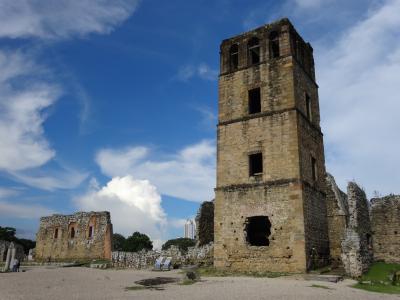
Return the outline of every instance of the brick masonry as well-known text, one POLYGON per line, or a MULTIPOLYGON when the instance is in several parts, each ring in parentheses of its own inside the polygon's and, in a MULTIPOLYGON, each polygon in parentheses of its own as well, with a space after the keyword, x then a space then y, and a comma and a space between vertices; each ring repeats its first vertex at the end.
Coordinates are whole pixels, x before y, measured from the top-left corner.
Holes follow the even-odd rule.
POLYGON ((55 261, 72 260, 95 259, 111 259, 112 239, 113 231, 109 212, 79 212, 72 215, 56 215, 40 218, 40 227, 36 239, 36 260, 41 261, 55 261))
POLYGON ((329 250, 325 195, 325 168, 323 142, 319 121, 318 89, 315 80, 312 47, 302 39, 287 18, 224 41, 221 45, 221 73, 219 83, 219 113, 217 161, 217 179, 214 228, 215 236, 214 265, 218 268, 228 268, 236 270, 301 272, 327 264, 329 256, 329 250), (271 232, 268 246, 253 246, 248 243, 246 237, 246 219, 255 216, 267 216, 271 224, 271 232), (248 114, 248 90, 260 87, 261 96, 261 112, 254 114, 248 114), (249 155, 258 152, 263 154, 263 173, 255 176, 249 176, 249 155), (250 39, 255 37, 259 38, 260 52, 260 63, 249 65, 247 44, 250 39), (279 57, 271 58, 268 36, 274 31, 278 33, 280 53, 279 57), (238 45, 239 52, 237 69, 231 70, 229 50, 234 43, 238 45), (306 93, 311 100, 311 117, 307 116, 306 93), (315 175, 313 178, 312 157, 316 160, 315 175))
POLYGON ((371 219, 373 235, 373 239, 374 259, 391 263, 400 263, 400 196, 391 195, 381 198, 375 198, 371 200, 371 219))

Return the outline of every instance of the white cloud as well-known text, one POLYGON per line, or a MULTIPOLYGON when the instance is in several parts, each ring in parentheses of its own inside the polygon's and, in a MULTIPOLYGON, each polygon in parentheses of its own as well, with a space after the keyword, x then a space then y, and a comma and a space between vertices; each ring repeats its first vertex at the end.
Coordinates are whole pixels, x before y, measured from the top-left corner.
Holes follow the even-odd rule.
POLYGON ((327 168, 337 179, 342 188, 347 180, 355 179, 367 188, 370 194, 373 190, 377 190, 384 194, 392 192, 396 193, 400 192, 398 185, 400 178, 398 171, 400 164, 400 158, 398 154, 400 147, 400 141, 398 137, 400 126, 398 115, 400 104, 398 96, 398 88, 400 84, 400 17, 398 13, 400 9, 400 0, 390 0, 380 7, 370 11, 366 18, 344 32, 335 45, 327 45, 314 51, 317 57, 317 78, 320 85, 320 93, 322 116, 322 127, 324 131, 327 153, 327 168))
POLYGON ((185 148, 175 154, 170 155, 161 159, 154 159, 155 155, 150 158, 150 150, 144 147, 134 147, 122 149, 103 149, 98 152, 96 156, 96 161, 105 175, 112 177, 130 175, 137 179, 147 179, 155 185, 161 193, 183 199, 200 202, 212 199, 214 197, 215 177, 215 144, 211 141, 206 140, 196 144, 185 148))
POLYGON ((4 51, 0 51, 0 68, 2 71, 0 77, 0 170, 7 171, 16 171, 41 166, 53 158, 55 153, 44 136, 43 124, 46 118, 44 110, 54 104, 57 98, 61 94, 59 88, 53 84, 47 84, 40 80, 36 79, 34 74, 43 73, 43 68, 34 64, 28 55, 18 52, 13 53, 4 51))
POLYGON ((198 65, 187 65, 183 66, 178 70, 178 74, 176 75, 176 79, 180 80, 185 82, 197 76, 198 77, 204 80, 217 80, 218 72, 218 71, 213 69, 205 63, 202 63, 198 65))
POLYGON ((105 210, 110 211, 115 232, 121 233, 126 236, 131 235, 133 232, 138 231, 149 235, 156 244, 155 247, 162 242, 168 222, 167 223, 166 215, 161 206, 161 197, 156 188, 146 180, 136 180, 129 176, 122 177, 113 177, 105 186, 100 188, 96 180, 92 180, 91 185, 88 192, 84 195, 75 199, 75 202, 79 209, 90 211, 91 210, 105 210))
POLYGON ((13 189, 5 188, 1 188, 0 186, 0 199, 3 198, 12 197, 18 194, 19 192, 13 189))
POLYGON ((78 186, 88 177, 88 173, 78 171, 70 169, 62 169, 62 171, 51 171, 43 172, 39 170, 32 170, 20 172, 11 172, 10 174, 14 179, 27 185, 45 190, 52 191, 58 189, 70 189, 74 188, 78 186))
POLYGON ((2 0, 0 3, 0 37, 21 38, 29 37, 46 38, 68 38, 74 36, 84 36, 91 33, 96 33, 101 34, 108 33, 115 27, 128 18, 135 10, 140 0, 81 0, 77 1, 63 0, 2 0))
POLYGON ((332 3, 334 1, 330 0, 294 0, 295 4, 299 7, 305 9, 319 8, 323 5, 332 3))
POLYGON ((4 201, 0 201, 0 217, 7 217, 27 219, 35 219, 39 218, 43 216, 50 215, 54 213, 54 211, 40 205, 33 205, 17 204, 4 201))

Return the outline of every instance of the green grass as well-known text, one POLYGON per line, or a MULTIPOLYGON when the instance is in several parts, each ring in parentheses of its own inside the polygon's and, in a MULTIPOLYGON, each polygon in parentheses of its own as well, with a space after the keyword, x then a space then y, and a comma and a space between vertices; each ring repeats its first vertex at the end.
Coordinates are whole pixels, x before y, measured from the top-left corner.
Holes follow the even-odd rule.
POLYGON ((274 278, 288 275, 287 273, 277 272, 237 272, 226 270, 222 270, 211 267, 202 267, 197 270, 200 275, 200 276, 209 277, 225 277, 240 276, 257 277, 261 277, 274 278))
POLYGON ((394 285, 390 279, 391 275, 395 272, 400 271, 400 264, 390 264, 381 262, 377 262, 372 264, 368 272, 361 277, 358 283, 352 287, 369 291, 374 292, 393 294, 400 294, 400 284, 394 285))
POLYGON ((332 289, 328 287, 323 285, 314 284, 309 287, 311 287, 325 289, 330 290, 332 289))
POLYGON ((184 280, 178 284, 181 285, 191 285, 197 282, 193 280, 191 280, 185 279, 187 280, 184 280))
POLYGON ((125 290, 128 291, 132 291, 143 290, 147 288, 144 286, 129 286, 131 287, 126 287, 125 290))

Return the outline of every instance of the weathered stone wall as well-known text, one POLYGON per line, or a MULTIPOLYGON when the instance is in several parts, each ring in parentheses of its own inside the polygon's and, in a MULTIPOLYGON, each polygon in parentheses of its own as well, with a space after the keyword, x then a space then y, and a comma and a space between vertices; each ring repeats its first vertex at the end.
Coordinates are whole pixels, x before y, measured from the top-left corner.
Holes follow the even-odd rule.
POLYGON ((347 227, 349 216, 347 196, 344 192, 340 190, 335 181, 332 175, 327 174, 326 179, 326 183, 327 187, 326 191, 327 211, 328 226, 330 253, 331 262, 333 267, 338 267, 342 265, 341 252, 342 254, 342 241, 344 238, 345 231, 347 227))
MULTIPOLYGON (((6 261, 7 253, 8 250, 10 246, 11 242, 0 240, 0 261, 6 261)), ((25 259, 25 255, 23 247, 21 245, 14 243, 13 242, 14 246, 13 246, 16 250, 15 259, 17 259, 20 261, 26 260, 25 259)))
POLYGON ((216 267, 243 270, 303 272, 310 268, 327 263, 329 249, 327 227, 325 199, 325 168, 322 136, 319 125, 319 111, 317 86, 314 80, 314 72, 311 46, 304 42, 286 18, 275 23, 267 25, 224 41, 221 46, 221 74, 219 82, 219 111, 217 165, 217 179, 214 228, 215 238, 214 263, 216 267), (253 246, 248 243, 246 230, 249 219, 256 216, 267 217, 271 225, 268 246, 253 246), (253 114, 248 113, 248 91, 255 88, 260 88, 261 100, 261 112, 253 114), (260 63, 249 65, 247 42, 255 36, 260 40, 260 63), (262 153, 263 172, 254 176, 249 176, 249 154, 262 153), (270 58, 268 36, 273 31, 278 32, 280 57, 270 58), (231 71, 229 61, 229 48, 237 43, 239 50, 239 60, 238 69, 231 71), (307 116, 305 101, 306 93, 310 96, 312 118, 307 116), (316 160, 316 167, 312 168, 311 156, 316 160), (312 175, 315 169, 316 178, 312 175))
POLYGON ((371 221, 373 236, 374 259, 384 261, 390 263, 400 263, 400 196, 391 195, 381 198, 376 198, 371 200, 371 221))
POLYGON ((112 252, 112 262, 114 267, 123 268, 145 269, 154 267, 155 260, 161 256, 165 258, 171 256, 173 265, 186 265, 191 264, 206 265, 208 266, 213 264, 213 244, 211 243, 200 247, 189 247, 186 253, 181 252, 178 247, 172 245, 169 249, 160 251, 148 251, 144 250, 137 252, 126 252, 118 251, 112 252))
POLYGON ((342 261, 346 271, 346 273, 353 277, 358 277, 368 270, 369 266, 373 259, 372 250, 372 234, 369 213, 369 204, 364 191, 354 182, 349 182, 347 190, 349 213, 349 222, 342 243, 342 261))
POLYGON ((86 259, 111 259, 112 235, 113 231, 109 212, 79 212, 72 215, 55 215, 47 217, 42 217, 40 221, 40 227, 36 239, 36 260, 41 261, 75 260, 86 259))
POLYGON ((202 246, 214 242, 214 201, 206 201, 201 204, 199 209, 195 220, 196 222, 196 237, 198 246, 202 246))

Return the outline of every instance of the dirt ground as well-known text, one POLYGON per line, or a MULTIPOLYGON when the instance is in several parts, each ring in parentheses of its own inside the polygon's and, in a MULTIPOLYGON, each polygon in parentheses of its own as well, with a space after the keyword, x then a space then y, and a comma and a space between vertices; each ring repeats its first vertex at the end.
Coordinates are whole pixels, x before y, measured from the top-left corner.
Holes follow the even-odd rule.
POLYGON ((136 286, 135 281, 152 278, 160 276, 180 279, 182 275, 177 270, 166 272, 160 272, 129 270, 104 270, 85 268, 67 268, 29 267, 26 272, 14 273, 0 273, 0 299, 41 299, 55 299, 59 300, 66 299, 184 299, 300 299, 310 300, 315 299, 321 300, 338 299, 343 300, 347 299, 352 300, 360 299, 364 300, 373 299, 400 299, 400 296, 379 294, 355 289, 349 287, 354 281, 348 280, 337 283, 306 281, 297 276, 274 278, 224 277, 203 277, 200 282, 190 285, 182 285, 175 283, 161 285, 159 289, 127 290, 126 287, 136 286))

